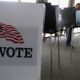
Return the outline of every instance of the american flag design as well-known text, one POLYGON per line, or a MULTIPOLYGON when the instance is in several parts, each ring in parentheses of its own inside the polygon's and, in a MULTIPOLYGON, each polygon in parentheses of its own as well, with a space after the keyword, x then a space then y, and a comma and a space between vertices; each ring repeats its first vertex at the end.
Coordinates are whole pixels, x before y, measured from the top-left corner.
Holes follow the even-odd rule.
POLYGON ((20 44, 24 43, 22 35, 21 36, 20 32, 18 32, 14 26, 5 24, 0 24, 0 38, 4 38, 8 41, 10 41, 14 43, 19 43, 20 44))

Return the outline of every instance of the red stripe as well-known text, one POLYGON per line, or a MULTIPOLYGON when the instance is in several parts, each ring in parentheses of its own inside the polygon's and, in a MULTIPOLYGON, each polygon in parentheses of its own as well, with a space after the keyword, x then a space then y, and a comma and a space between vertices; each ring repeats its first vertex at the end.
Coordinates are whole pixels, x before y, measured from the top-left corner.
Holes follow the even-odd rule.
POLYGON ((18 37, 22 37, 18 32, 17 34, 12 32, 5 32, 5 34, 6 34, 18 37))
POLYGON ((2 31, 1 33, 0 31, 0 35, 5 35, 5 31, 2 31))
POLYGON ((6 37, 14 38, 12 39, 18 40, 22 40, 22 37, 18 37, 7 34, 6 35, 5 33, 6 37))
POLYGON ((10 37, 8 37, 5 39, 13 42, 16 43, 24 43, 23 40, 19 41, 21 40, 16 40, 10 37))
POLYGON ((5 35, 0 35, 0 38, 5 38, 5 35))

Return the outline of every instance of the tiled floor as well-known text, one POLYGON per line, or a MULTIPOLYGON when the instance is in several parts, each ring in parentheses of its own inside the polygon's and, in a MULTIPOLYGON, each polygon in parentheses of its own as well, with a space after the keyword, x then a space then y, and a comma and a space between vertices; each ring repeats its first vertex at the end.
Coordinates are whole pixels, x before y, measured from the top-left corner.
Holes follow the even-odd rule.
POLYGON ((78 34, 74 34, 72 39, 72 43, 75 47, 74 49, 68 48, 65 46, 66 38, 65 36, 61 37, 60 38, 60 52, 59 50, 60 56, 60 68, 59 70, 58 57, 58 48, 57 43, 54 39, 53 37, 51 41, 51 43, 49 39, 48 40, 47 38, 45 43, 43 43, 42 48, 43 46, 42 55, 42 67, 41 76, 41 80, 51 80, 51 71, 50 73, 51 69, 51 51, 52 53, 52 59, 53 57, 52 62, 52 80, 80 80, 80 33, 78 34))

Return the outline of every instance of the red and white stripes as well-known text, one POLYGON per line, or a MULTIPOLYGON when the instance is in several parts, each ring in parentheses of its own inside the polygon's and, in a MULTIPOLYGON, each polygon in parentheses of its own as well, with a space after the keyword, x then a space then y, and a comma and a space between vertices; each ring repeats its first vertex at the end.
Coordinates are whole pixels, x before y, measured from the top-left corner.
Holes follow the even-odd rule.
POLYGON ((19 44, 24 43, 22 35, 21 36, 20 32, 17 31, 16 28, 11 25, 2 24, 4 25, 0 26, 0 38, 4 38, 9 41, 11 41, 15 43, 21 43, 19 44))

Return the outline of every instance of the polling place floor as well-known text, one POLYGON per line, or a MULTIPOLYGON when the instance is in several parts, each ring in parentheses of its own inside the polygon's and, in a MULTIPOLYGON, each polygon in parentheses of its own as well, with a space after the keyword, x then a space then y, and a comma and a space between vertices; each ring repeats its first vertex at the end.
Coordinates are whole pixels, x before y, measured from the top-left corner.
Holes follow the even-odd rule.
POLYGON ((50 73, 51 69, 51 45, 52 47, 52 59, 53 57, 52 62, 52 80, 80 80, 80 33, 76 33, 78 34, 73 34, 72 40, 72 44, 76 47, 73 49, 69 48, 65 46, 66 38, 66 36, 63 36, 59 38, 60 40, 60 52, 59 50, 60 56, 60 68, 59 70, 58 57, 58 48, 57 43, 54 39, 53 37, 51 41, 51 43, 49 39, 46 39, 45 44, 43 41, 42 50, 42 60, 41 75, 41 80, 50 80, 51 78, 51 71, 50 73))

